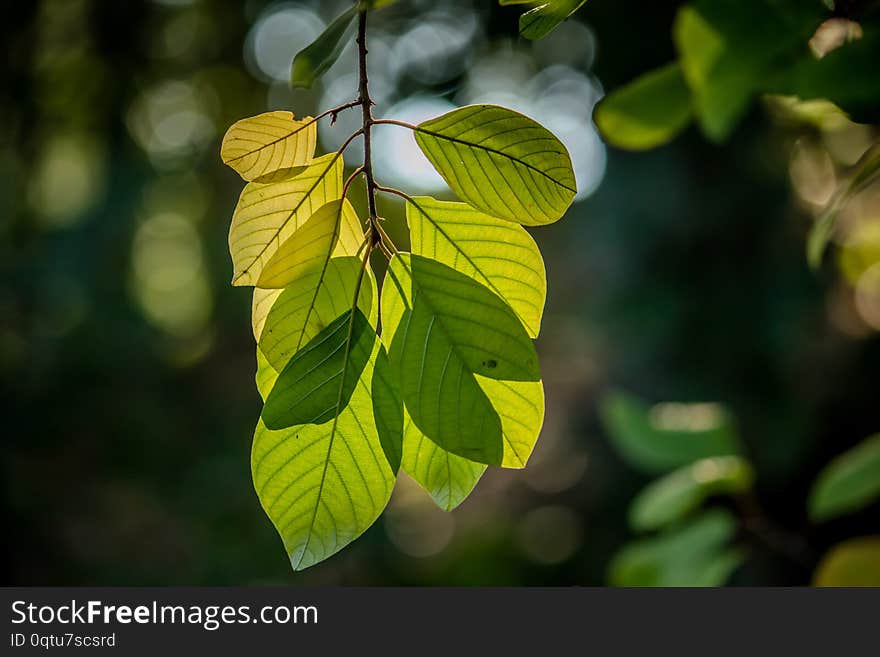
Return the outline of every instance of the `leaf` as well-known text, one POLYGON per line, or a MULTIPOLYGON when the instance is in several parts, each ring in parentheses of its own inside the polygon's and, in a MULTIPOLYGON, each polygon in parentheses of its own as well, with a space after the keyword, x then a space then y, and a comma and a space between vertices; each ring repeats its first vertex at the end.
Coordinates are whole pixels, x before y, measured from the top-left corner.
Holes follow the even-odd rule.
POLYGON ((489 288, 505 301, 518 316, 531 337, 538 336, 546 295, 546 276, 542 257, 532 237, 521 227, 474 210, 468 204, 438 201, 429 197, 417 197, 406 205, 407 220, 411 233, 412 253, 433 259, 457 270, 489 288))
POLYGON ((335 62, 342 52, 346 44, 346 36, 350 35, 350 31, 358 11, 357 5, 353 5, 329 24, 321 35, 313 42, 294 57, 291 67, 291 87, 311 88, 317 78, 324 74, 335 62))
POLYGON ((340 199, 324 204, 310 216, 295 232, 294 236, 284 242, 264 264, 257 283, 258 288, 283 288, 311 271, 321 269, 330 257, 340 231, 343 209, 347 207, 348 201, 340 199))
POLYGON ((467 498, 487 468, 485 464, 480 464, 448 452, 426 437, 413 423, 408 414, 404 410, 404 428, 402 468, 430 494, 437 506, 447 511, 453 510, 467 498))
POLYGON ((257 285, 264 267, 283 243, 292 237, 318 208, 341 197, 342 187, 343 161, 341 155, 331 154, 313 160, 309 165, 295 171, 295 175, 271 182, 249 182, 242 192, 233 216, 229 237, 229 244, 234 266, 233 285, 257 285))
POLYGON ((594 115, 596 123, 606 141, 617 147, 633 150, 644 150, 654 148, 671 140, 685 128, 692 118, 690 94, 681 72, 681 68, 676 62, 643 75, 607 96, 597 106, 594 115))
MULTIPOLYGON (((360 258, 350 256, 333 258, 329 261, 325 270, 314 272, 296 281, 279 295, 268 312, 263 331, 259 340, 260 349, 275 369, 282 370, 297 351, 315 337, 343 313, 350 309, 361 268, 360 258)), ((376 326, 377 318, 374 308, 377 295, 373 275, 367 272, 369 285, 362 286, 358 296, 358 306, 369 319, 372 326, 376 326)))
POLYGON ((806 51, 804 46, 824 12, 816 3, 779 3, 772 0, 698 0, 679 10, 672 30, 684 76, 691 91, 694 111, 704 134, 711 140, 719 142, 725 139, 745 113, 757 93, 770 90, 766 88, 768 82, 785 63, 806 51))
POLYGON ((848 181, 842 184, 833 196, 814 224, 810 231, 807 242, 807 258, 809 264, 814 271, 821 265, 822 257, 835 228, 837 218, 841 212, 854 197, 880 177, 880 144, 875 144, 865 152, 854 166, 854 172, 848 181))
POLYGON ((522 36, 532 40, 541 39, 555 29, 558 25, 569 17, 585 4, 587 0, 550 0, 524 13, 519 19, 519 29, 522 36))
POLYGON ((624 547, 615 555, 609 567, 608 582, 613 586, 641 587, 646 586, 721 586, 744 559, 744 553, 739 549, 727 547, 736 530, 736 521, 728 511, 716 509, 706 512, 683 525, 671 528, 657 536, 639 540, 624 547))
POLYGON ((876 434, 833 460, 820 472, 811 492, 808 505, 811 518, 815 521, 822 521, 862 509, 880 497, 880 434, 876 434))
POLYGON ((261 416, 268 429, 282 429, 293 425, 320 424, 333 420, 348 403, 369 358, 376 336, 360 309, 353 309, 341 315, 298 351, 283 369, 265 403, 261 416))
MULTIPOLYGON (((261 419, 255 432, 251 458, 253 479, 261 504, 282 538, 293 569, 300 570, 315 564, 339 551, 369 527, 383 510, 391 494, 396 474, 395 453, 400 454, 402 422, 400 402, 391 383, 387 360, 379 342, 375 340, 367 363, 349 402, 334 421, 319 425, 303 425, 277 431, 267 429, 261 419)), ((258 380, 264 379, 263 390, 270 386, 275 371, 263 360, 263 369, 269 369, 269 375, 258 373, 258 380)))
POLYGON ((866 536, 847 540, 833 547, 823 558, 814 575, 813 585, 819 587, 880 587, 880 536, 866 536))
POLYGON ((399 0, 360 0, 360 5, 363 9, 370 10, 378 10, 396 3, 399 0))
POLYGON ((415 255, 399 253, 391 261, 382 294, 383 339, 390 347, 389 352, 392 368, 399 378, 401 397, 415 425, 435 443, 453 453, 477 462, 523 468, 537 437, 543 418, 543 395, 534 348, 519 320, 500 298, 473 280, 440 263, 415 255), (500 401, 495 407, 492 396, 500 401))
POLYGON ((741 446, 730 415, 721 405, 708 403, 688 404, 674 403, 658 404, 651 409, 628 393, 616 392, 607 394, 600 402, 600 417, 612 443, 622 457, 632 466, 649 473, 662 473, 707 457, 741 454, 741 446))
POLYGON ((279 171, 307 165, 313 157, 317 140, 317 122, 311 116, 297 121, 290 111, 272 111, 237 121, 227 131, 221 144, 221 157, 224 163, 231 167, 246 181, 252 181, 279 171))
POLYGON ((726 456, 703 459, 677 470, 650 484, 640 492, 631 505, 629 517, 631 526, 637 531, 648 531, 660 528, 684 517, 699 507, 710 495, 741 493, 750 488, 754 479, 753 469, 746 460, 736 456, 726 456))
POLYGON ((551 224, 561 218, 571 203, 576 192, 576 182, 567 150, 553 134, 533 120, 509 109, 492 105, 474 105, 460 108, 420 124, 415 128, 415 139, 427 158, 460 198, 479 210, 496 217, 527 225, 551 224))

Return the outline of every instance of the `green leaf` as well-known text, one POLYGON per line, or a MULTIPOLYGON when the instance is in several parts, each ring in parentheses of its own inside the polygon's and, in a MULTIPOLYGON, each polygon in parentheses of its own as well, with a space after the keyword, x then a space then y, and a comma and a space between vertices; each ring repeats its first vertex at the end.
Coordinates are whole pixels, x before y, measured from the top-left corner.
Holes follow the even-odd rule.
MULTIPOLYGON (((367 363, 349 402, 334 421, 319 425, 303 425, 277 431, 268 430, 261 420, 256 428, 251 458, 253 479, 261 504, 282 538, 294 570, 304 569, 336 553, 366 530, 375 520, 387 504, 394 484, 402 437, 402 414, 381 345, 375 340, 367 363)), ((271 386, 275 372, 264 359, 258 377, 264 394, 271 386)))
POLYGON ((414 423, 429 438, 448 451, 477 462, 523 468, 537 437, 543 418, 543 393, 534 348, 522 325, 507 305, 496 295, 475 281, 438 262, 415 255, 399 253, 390 262, 382 297, 383 338, 388 345, 392 368, 399 377, 401 396, 414 423))
POLYGON ((378 10, 396 3, 399 0, 360 0, 359 6, 365 10, 378 10))
POLYGON ((438 201, 429 197, 417 197, 406 204, 406 215, 411 234, 412 252, 451 267, 489 288, 508 304, 522 322, 531 337, 538 336, 546 295, 546 277, 543 259, 532 237, 520 226, 490 216, 475 210, 466 204, 438 201))
MULTIPOLYGON (((352 256, 332 258, 324 271, 316 271, 292 284, 277 297, 267 314, 265 326, 259 339, 260 349, 274 368, 280 371, 300 348, 314 338, 337 318, 351 308, 351 304, 361 268, 360 259, 352 256)), ((367 273, 369 285, 362 286, 358 296, 358 306, 363 314, 369 317, 371 326, 375 326, 377 322, 375 307, 377 296, 374 279, 371 273, 367 273)))
POLYGON ((811 492, 809 500, 809 509, 811 518, 816 521, 824 521, 865 507, 880 497, 880 434, 876 434, 833 460, 820 473, 811 492))
POLYGON ((282 429, 293 425, 320 424, 333 420, 348 403, 371 354, 371 348, 375 341, 375 333, 359 308, 341 315, 294 355, 282 371, 266 401, 262 413, 263 422, 270 429, 282 429))
POLYGON ((297 121, 290 111, 272 111, 237 121, 227 131, 221 144, 221 157, 223 162, 235 170, 244 180, 252 181, 279 171, 307 165, 313 157, 317 140, 317 123, 311 116, 297 121))
POLYGON ((313 42, 294 57, 291 68, 291 87, 311 88, 315 81, 333 65, 343 51, 358 11, 357 5, 353 5, 329 24, 321 35, 313 42))
POLYGON ((490 215, 525 225, 538 225, 551 223, 561 218, 571 203, 576 192, 576 182, 567 150, 553 134, 533 120, 509 109, 491 105, 475 105, 460 108, 416 126, 415 138, 420 148, 452 189, 463 201, 490 215))
POLYGON ((819 587, 880 587, 880 536, 866 536, 847 540, 833 547, 821 561, 814 575, 813 585, 819 587))
POLYGON ((615 555, 609 567, 608 582, 613 586, 641 587, 648 586, 721 586, 744 559, 744 553, 739 549, 726 547, 736 532, 736 522, 731 513, 714 508, 683 525, 670 528, 659 535, 639 540, 624 547, 615 555))
POLYGON ((242 192, 233 216, 229 237, 229 245, 234 267, 233 285, 257 285, 264 268, 283 244, 293 237, 315 211, 329 202, 341 198, 342 188, 343 160, 340 154, 330 154, 313 160, 308 166, 294 170, 291 176, 270 182, 249 182, 242 192))
POLYGON ((736 456, 723 456, 703 459, 679 469, 648 485, 632 502, 629 517, 631 526, 637 531, 648 531, 660 528, 684 517, 699 507, 708 496, 743 492, 750 488, 754 479, 753 469, 746 460, 736 456))
POLYGON ((685 128, 692 118, 690 94, 681 72, 681 67, 674 63, 643 75, 607 96, 598 104, 594 116, 597 125, 608 143, 621 148, 633 150, 644 150, 654 148, 671 140, 685 128))
POLYGON ((437 506, 450 512, 465 500, 481 478, 487 467, 451 453, 439 446, 424 435, 414 424, 408 414, 404 410, 404 431, 402 468, 430 494, 437 506))
POLYGON ((649 473, 662 473, 707 457, 741 454, 741 447, 731 416, 721 405, 709 403, 686 404, 678 403, 657 404, 652 409, 628 393, 608 393, 600 402, 600 417, 612 443, 622 457, 632 466, 649 473))
POLYGON ((865 152, 854 166, 854 172, 850 179, 841 185, 820 215, 809 232, 807 243, 807 261, 813 270, 818 269, 821 264, 823 254, 834 231, 838 215, 854 197, 880 177, 880 144, 875 144, 865 152))
POLYGON ((519 29, 522 36, 532 40, 541 39, 555 29, 558 25, 569 17, 585 4, 587 0, 550 0, 524 13, 519 19, 519 29))
MULTIPOLYGON (((364 241, 364 235, 359 219, 348 201, 344 200, 340 231, 331 255, 339 257, 356 255, 364 241)), ((267 317, 283 290, 279 289, 264 289, 255 287, 252 306, 252 326, 255 339, 259 344, 267 317)), ((316 290, 327 283, 325 279, 329 276, 332 281, 339 280, 330 275, 336 265, 327 264, 321 271, 304 274, 293 286, 307 294, 316 290)), ((325 310, 319 313, 317 329, 313 333, 306 329, 305 341, 312 337, 335 317, 342 313, 348 306, 330 304, 330 314, 325 310)), ((322 296, 319 289, 318 294, 310 294, 307 303, 295 306, 288 311, 302 307, 304 311, 302 322, 307 326, 312 311, 316 309, 316 304, 320 305, 322 296)), ((353 267, 355 271, 350 291, 342 295, 345 299, 345 304, 349 304, 354 292, 353 283, 361 263, 356 258, 353 267)), ((370 307, 371 299, 365 295, 373 293, 372 286, 369 291, 365 289, 362 293, 360 304, 365 313, 370 307)), ((282 354, 282 360, 273 360, 280 370, 293 352, 282 354)), ((298 334, 294 343, 294 350, 300 346, 298 334)), ((371 323, 375 326, 377 321, 371 316, 371 323)), ((282 335, 289 333, 292 329, 286 329, 282 335)), ((352 262, 347 267, 352 268, 352 262)))

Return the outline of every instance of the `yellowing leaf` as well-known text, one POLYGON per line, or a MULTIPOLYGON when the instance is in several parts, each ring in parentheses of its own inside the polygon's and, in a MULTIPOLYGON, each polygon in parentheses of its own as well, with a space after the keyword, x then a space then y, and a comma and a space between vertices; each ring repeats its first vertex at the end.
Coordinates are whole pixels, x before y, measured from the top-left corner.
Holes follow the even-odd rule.
POLYGON ((833 547, 821 561, 814 575, 813 585, 819 587, 880 587, 880 536, 866 536, 847 540, 833 547))
POLYGON ((317 209, 329 202, 340 198, 342 190, 343 161, 341 155, 331 154, 314 160, 307 166, 296 171, 295 175, 268 183, 250 182, 243 190, 233 216, 229 237, 229 244, 234 266, 233 285, 257 285, 264 268, 282 244, 292 237, 317 209))
POLYGON ((453 190, 463 201, 490 215, 525 225, 551 224, 561 218, 571 203, 576 192, 576 182, 567 150, 551 132, 530 118, 506 108, 490 105, 474 105, 457 109, 436 118, 425 121, 416 127, 415 138, 422 151, 453 190))
POLYGON ((343 219, 343 212, 354 212, 347 200, 340 199, 328 203, 322 206, 298 228, 293 236, 285 241, 272 255, 264 265, 257 283, 258 288, 282 288, 310 271, 321 268, 329 258, 339 234, 343 219))
POLYGON ((406 205, 407 219, 411 233, 412 253, 436 260, 455 269, 481 283, 500 296, 519 317, 531 337, 538 336, 546 295, 546 276, 542 257, 533 239, 522 227, 475 210, 466 204, 438 201, 429 197, 417 197, 406 205))
POLYGON ((221 147, 221 157, 224 163, 231 167, 245 180, 252 181, 285 169, 303 166, 310 162, 314 154, 317 138, 317 123, 311 116, 297 121, 290 111, 272 111, 237 121, 226 132, 221 147))

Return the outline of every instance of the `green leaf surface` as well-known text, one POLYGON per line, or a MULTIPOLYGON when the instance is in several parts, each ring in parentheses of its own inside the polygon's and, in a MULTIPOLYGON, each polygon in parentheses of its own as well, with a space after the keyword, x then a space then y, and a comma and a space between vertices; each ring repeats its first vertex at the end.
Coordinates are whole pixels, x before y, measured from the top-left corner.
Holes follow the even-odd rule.
POLYGON ((291 66, 291 87, 296 88, 311 88, 315 81, 333 65, 342 52, 350 35, 359 8, 355 4, 331 22, 317 39, 295 56, 291 66))
MULTIPOLYGON (((402 439, 402 410, 391 380, 387 359, 379 342, 375 340, 367 363, 349 402, 334 421, 319 425, 302 425, 276 431, 267 429, 261 419, 255 431, 251 460, 254 484, 262 506, 281 536, 293 568, 300 570, 326 559, 356 538, 372 524, 387 504, 394 484, 402 439)), ((264 394, 271 388, 275 372, 267 362, 257 357, 262 363, 257 379, 264 394)))
MULTIPOLYGON (((260 349, 274 368, 280 371, 297 351, 315 337, 341 315, 350 309, 361 266, 360 259, 352 256, 331 258, 325 270, 313 272, 292 284, 277 297, 267 315, 264 329, 259 340, 260 349)), ((369 271, 366 275, 369 284, 362 286, 358 296, 358 306, 374 328, 377 322, 375 279, 369 271)))
POLYGON ((438 262, 414 255, 399 253, 390 262, 382 294, 383 337, 389 349, 392 368, 399 377, 401 396, 414 423, 429 438, 448 451, 477 462, 523 468, 537 437, 543 418, 543 393, 533 345, 522 325, 507 305, 495 294, 475 281, 438 262))
POLYGON ((641 76, 623 87, 612 92, 597 105, 594 116, 597 125, 606 141, 614 146, 631 150, 644 150, 654 148, 671 140, 687 126, 692 117, 690 93, 677 62, 641 76))
POLYGON ((880 587, 880 536, 866 536, 847 540, 833 547, 823 558, 814 574, 813 585, 819 587, 880 587))
POLYGON ((880 434, 876 434, 833 460, 821 471, 810 494, 809 503, 809 510, 811 518, 816 521, 824 521, 865 507, 880 498, 880 434))
POLYGON ((311 116, 297 121, 290 111, 272 111, 237 121, 227 131, 221 144, 221 157, 223 162, 235 170, 244 180, 252 181, 279 171, 303 166, 309 163, 313 157, 317 141, 317 123, 311 116))
POLYGON ((647 486, 634 500, 630 508, 629 521, 635 531, 648 531, 661 528, 683 518, 695 510, 709 497, 714 495, 740 493, 750 488, 754 479, 753 469, 746 460, 736 456, 723 456, 703 459, 674 471, 647 486))
POLYGON ((651 408, 628 393, 614 392, 606 395, 600 402, 600 417, 612 443, 622 457, 632 466, 648 473, 662 473, 707 457, 741 454, 741 446, 730 414, 718 404, 704 403, 693 404, 671 403, 659 404, 651 408))
POLYGON ((281 372, 265 403, 261 416, 268 429, 282 429, 293 425, 320 424, 333 420, 349 402, 369 358, 376 339, 375 332, 359 308, 342 314, 295 354, 281 372))
POLYGON ((520 224, 537 225, 552 223, 561 218, 571 203, 576 192, 576 182, 567 150, 555 136, 535 121, 509 109, 492 105, 474 105, 460 108, 416 126, 415 138, 420 148, 452 189, 461 199, 482 212, 520 224))
POLYGON ((532 40, 540 39, 552 32, 558 25, 577 11, 588 0, 550 0, 524 13, 519 19, 519 29, 522 36, 532 40))
POLYGON ((447 511, 451 511, 463 502, 472 491, 487 468, 484 464, 477 463, 451 453, 445 450, 428 438, 418 429, 404 409, 404 428, 402 468, 430 494, 436 505, 447 511))
POLYGON ((234 268, 233 285, 257 285, 264 268, 283 244, 294 237, 297 232, 316 211, 327 203, 341 198, 342 188, 343 160, 340 155, 330 154, 313 160, 308 166, 294 170, 289 176, 270 182, 249 182, 242 192, 233 216, 229 237, 229 246, 234 268))
POLYGON ((727 546, 736 532, 736 521, 730 512, 716 509, 707 511, 685 524, 671 528, 656 536, 635 541, 621 549, 614 557, 609 567, 608 580, 610 585, 631 587, 674 586, 714 587, 722 585, 746 557, 741 550, 727 546))
POLYGON ((411 234, 412 253, 433 259, 454 269, 484 285, 504 300, 518 316, 532 338, 538 335, 546 297, 546 275, 542 257, 533 239, 522 227, 477 211, 463 203, 438 201, 429 197, 417 197, 406 204, 406 215, 411 234))

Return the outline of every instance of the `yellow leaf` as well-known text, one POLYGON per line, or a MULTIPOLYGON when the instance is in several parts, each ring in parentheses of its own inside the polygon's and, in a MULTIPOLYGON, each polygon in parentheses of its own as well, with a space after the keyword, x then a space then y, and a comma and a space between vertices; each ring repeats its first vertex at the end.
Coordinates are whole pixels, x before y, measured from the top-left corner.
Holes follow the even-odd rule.
POLYGON ((272 111, 238 121, 231 126, 224 137, 221 147, 221 157, 223 162, 235 170, 244 180, 252 181, 281 170, 304 166, 312 160, 317 142, 317 123, 311 116, 297 121, 290 111, 272 111))

